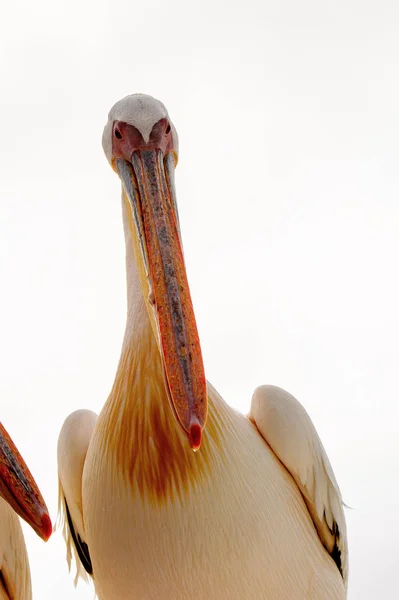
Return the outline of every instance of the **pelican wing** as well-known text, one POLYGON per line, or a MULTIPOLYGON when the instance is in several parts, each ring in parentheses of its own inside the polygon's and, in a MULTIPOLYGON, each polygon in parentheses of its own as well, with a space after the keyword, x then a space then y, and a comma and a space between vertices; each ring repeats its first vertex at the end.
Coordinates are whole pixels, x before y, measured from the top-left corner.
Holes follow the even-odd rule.
POLYGON ((347 586, 348 555, 346 525, 341 494, 330 463, 321 441, 309 416, 301 404, 289 393, 275 386, 263 386, 256 389, 253 395, 249 417, 273 451, 293 477, 303 496, 321 541, 337 565, 347 586))
POLYGON ((13 510, 4 500, 0 498, 0 600, 32 600, 31 581, 29 563, 24 538, 19 518, 13 510))
POLYGON ((92 575, 93 571, 88 547, 85 538, 82 504, 82 475, 87 451, 97 418, 94 412, 86 410, 78 410, 68 416, 64 423, 59 436, 57 452, 58 462, 59 492, 59 513, 60 519, 63 523, 63 530, 67 548, 67 561, 70 569, 73 555, 76 563, 77 569, 75 580, 75 586, 79 577, 87 580, 87 574, 92 575))

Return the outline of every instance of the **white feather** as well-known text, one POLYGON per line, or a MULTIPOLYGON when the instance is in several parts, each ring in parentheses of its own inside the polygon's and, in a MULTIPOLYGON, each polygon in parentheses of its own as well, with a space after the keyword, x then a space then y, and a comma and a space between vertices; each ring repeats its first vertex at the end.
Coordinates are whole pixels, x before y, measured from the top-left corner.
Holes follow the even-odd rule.
POLYGON ((68 522, 66 503, 73 523, 75 534, 80 536, 81 540, 85 542, 85 534, 82 507, 82 474, 87 451, 92 433, 98 416, 94 412, 87 410, 77 410, 69 415, 64 423, 59 436, 57 452, 59 483, 59 510, 58 523, 62 527, 67 549, 67 564, 70 571, 73 557, 76 567, 75 586, 80 576, 84 581, 88 580, 87 574, 79 558, 68 522))
POLYGON ((330 553, 337 547, 341 554, 341 570, 346 584, 348 575, 348 552, 346 526, 341 493, 325 449, 309 416, 301 404, 289 393, 275 386, 265 385, 256 389, 253 395, 249 417, 256 425, 262 436, 295 480, 305 500, 317 531, 323 544, 330 553))
POLYGON ((0 569, 2 581, 0 579, 0 600, 32 600, 31 580, 28 557, 23 534, 19 518, 12 508, 0 497, 0 569), (7 594, 3 586, 3 581, 7 588, 7 594))

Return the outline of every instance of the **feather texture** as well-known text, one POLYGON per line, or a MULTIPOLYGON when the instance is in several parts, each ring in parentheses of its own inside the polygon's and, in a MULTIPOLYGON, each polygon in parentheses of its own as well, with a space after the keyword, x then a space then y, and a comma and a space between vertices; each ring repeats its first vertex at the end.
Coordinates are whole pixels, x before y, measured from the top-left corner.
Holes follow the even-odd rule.
POLYGON ((0 498, 0 600, 31 600, 32 596, 30 571, 28 558, 23 534, 19 518, 13 510, 4 500, 0 498))
POLYGON ((87 574, 92 575, 92 567, 89 550, 85 540, 84 524, 82 509, 82 475, 87 451, 95 424, 98 416, 90 410, 78 410, 71 414, 65 421, 59 436, 57 454, 58 458, 59 486, 58 526, 62 527, 67 550, 67 561, 69 570, 71 569, 73 558, 76 565, 76 573, 74 581, 76 586, 79 577, 88 582, 87 574))
POLYGON ((275 386, 265 385, 256 389, 254 393, 249 417, 254 423, 265 440, 295 480, 304 498, 310 514, 323 544, 334 560, 347 586, 348 576, 348 555, 346 526, 341 493, 332 468, 322 443, 309 416, 301 404, 289 393, 275 386))

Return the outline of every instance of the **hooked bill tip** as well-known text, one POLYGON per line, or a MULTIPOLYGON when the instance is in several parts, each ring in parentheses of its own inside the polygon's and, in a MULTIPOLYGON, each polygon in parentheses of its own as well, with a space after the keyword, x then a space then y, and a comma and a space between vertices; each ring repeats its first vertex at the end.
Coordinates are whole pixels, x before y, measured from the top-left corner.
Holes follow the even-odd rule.
POLYGON ((192 419, 189 429, 189 442, 191 447, 194 452, 200 449, 202 438, 202 429, 197 419, 192 419))
POLYGON ((52 533, 52 523, 50 518, 48 514, 44 513, 41 519, 42 536, 41 536, 44 541, 47 541, 50 537, 52 533))

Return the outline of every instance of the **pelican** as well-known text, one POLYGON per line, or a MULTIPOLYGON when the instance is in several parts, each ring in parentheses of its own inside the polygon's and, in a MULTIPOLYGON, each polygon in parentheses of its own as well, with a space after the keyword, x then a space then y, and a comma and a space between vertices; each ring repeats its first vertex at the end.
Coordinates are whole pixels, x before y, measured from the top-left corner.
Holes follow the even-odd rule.
POLYGON ((31 600, 32 596, 29 563, 24 539, 21 526, 17 514, 25 520, 44 541, 48 540, 52 531, 52 526, 48 511, 38 488, 28 468, 4 427, 0 422, 0 567, 0 600, 31 600))
POLYGON ((119 365, 110 395, 99 415, 85 409, 74 412, 65 420, 57 443, 60 502, 64 515, 68 562, 75 555, 79 575, 92 577, 99 600, 304 600, 337 600, 347 598, 347 537, 341 494, 323 445, 304 407, 292 396, 278 387, 264 386, 255 389, 249 414, 245 417, 229 407, 205 377, 202 356, 184 262, 174 180, 174 173, 178 158, 178 137, 164 104, 149 96, 135 93, 114 104, 103 133, 103 147, 108 160, 122 183, 122 209, 126 247, 127 287, 127 321, 119 365))

